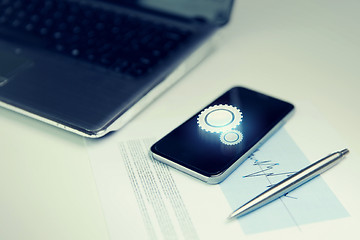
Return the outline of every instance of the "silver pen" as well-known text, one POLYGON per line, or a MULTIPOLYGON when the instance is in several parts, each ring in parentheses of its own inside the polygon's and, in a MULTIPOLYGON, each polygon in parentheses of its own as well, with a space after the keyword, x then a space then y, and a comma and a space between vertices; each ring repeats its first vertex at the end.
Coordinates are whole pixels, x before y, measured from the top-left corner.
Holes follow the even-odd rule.
POLYGON ((229 215, 229 219, 242 216, 247 214, 284 195, 317 176, 326 171, 335 165, 341 160, 343 156, 349 152, 348 148, 331 154, 319 160, 299 171, 287 178, 281 181, 266 191, 262 193, 248 202, 237 209, 229 215))

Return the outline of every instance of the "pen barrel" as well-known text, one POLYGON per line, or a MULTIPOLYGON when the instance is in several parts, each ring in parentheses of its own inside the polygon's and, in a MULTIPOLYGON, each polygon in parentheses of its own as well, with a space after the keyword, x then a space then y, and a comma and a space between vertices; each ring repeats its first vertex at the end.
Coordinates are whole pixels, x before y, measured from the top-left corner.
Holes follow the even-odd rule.
POLYGON ((317 161, 305 168, 285 179, 274 186, 274 187, 268 190, 274 189, 276 192, 281 190, 286 191, 284 194, 294 189, 316 177, 334 166, 339 163, 339 161, 343 158, 340 158, 344 155, 339 152, 337 152, 317 161))
POLYGON ((230 218, 235 216, 244 215, 278 198, 300 186, 321 174, 336 165, 341 160, 343 155, 349 151, 346 148, 345 150, 331 154, 328 156, 317 161, 305 168, 285 179, 275 185, 266 191, 251 200, 233 212, 230 216, 230 218))

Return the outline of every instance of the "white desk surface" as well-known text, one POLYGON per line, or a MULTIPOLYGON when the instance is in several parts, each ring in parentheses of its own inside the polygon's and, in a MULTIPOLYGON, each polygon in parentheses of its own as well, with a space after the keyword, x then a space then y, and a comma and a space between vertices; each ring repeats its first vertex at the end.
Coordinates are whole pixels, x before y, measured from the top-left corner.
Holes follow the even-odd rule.
MULTIPOLYGON (((360 144, 358 140, 360 117, 360 27, 360 2, 355 0, 337 1, 314 0, 296 1, 264 1, 252 0, 250 1, 236 1, 231 22, 223 31, 220 37, 221 42, 214 53, 200 65, 154 103, 126 127, 138 132, 148 128, 147 121, 164 121, 166 129, 170 130, 233 85, 243 85, 295 103, 299 101, 306 101, 314 106, 343 138, 351 151, 359 156, 360 144)), ((87 153, 82 138, 4 109, 0 109, 0 239, 35 239, 66 239, 107 240, 108 236, 102 210, 87 153)), ((122 134, 121 130, 115 134, 122 134)))

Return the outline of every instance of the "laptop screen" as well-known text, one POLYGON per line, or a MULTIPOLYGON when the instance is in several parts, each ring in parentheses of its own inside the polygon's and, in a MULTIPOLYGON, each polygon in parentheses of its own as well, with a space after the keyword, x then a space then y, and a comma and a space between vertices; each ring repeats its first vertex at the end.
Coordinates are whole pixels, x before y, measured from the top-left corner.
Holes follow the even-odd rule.
POLYGON ((118 2, 119 3, 129 5, 133 7, 139 7, 147 9, 155 10, 168 13, 177 15, 188 18, 196 18, 200 20, 205 20, 213 23, 217 25, 222 25, 228 22, 233 3, 233 0, 105 0, 114 3, 118 2))
POLYGON ((232 0, 139 0, 138 3, 145 7, 154 8, 179 15, 184 16, 191 18, 195 18, 204 19, 211 22, 219 24, 223 24, 228 21, 229 13, 231 9, 232 4, 232 0))

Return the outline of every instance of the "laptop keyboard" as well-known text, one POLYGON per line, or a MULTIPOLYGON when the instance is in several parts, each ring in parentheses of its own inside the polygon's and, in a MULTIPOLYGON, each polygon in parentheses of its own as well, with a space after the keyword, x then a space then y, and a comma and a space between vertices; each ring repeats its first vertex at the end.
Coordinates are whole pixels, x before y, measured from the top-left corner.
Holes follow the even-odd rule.
POLYGON ((0 26, 2 36, 8 30, 16 35, 20 41, 30 39, 40 42, 42 46, 67 56, 98 65, 107 69, 136 77, 140 77, 150 72, 156 65, 189 38, 190 32, 129 16, 101 9, 75 2, 60 0, 0 0, 0 26))

